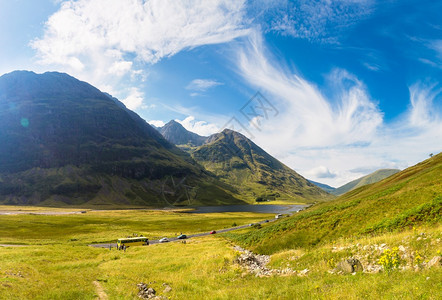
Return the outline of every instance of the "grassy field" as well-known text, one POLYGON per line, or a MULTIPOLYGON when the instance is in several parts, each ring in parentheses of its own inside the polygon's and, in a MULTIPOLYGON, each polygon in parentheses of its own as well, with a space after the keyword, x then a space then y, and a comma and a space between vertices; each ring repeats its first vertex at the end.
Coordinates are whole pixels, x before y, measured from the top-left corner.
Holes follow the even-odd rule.
MULTIPOLYGON (((424 227, 396 234, 388 233, 373 237, 357 239, 343 239, 311 249, 303 248, 285 250, 272 255, 269 268, 291 268, 296 272, 309 268, 307 276, 290 275, 283 276, 257 277, 233 262, 238 255, 231 242, 222 235, 218 235, 188 240, 186 244, 178 242, 130 248, 125 252, 121 251, 88 247, 88 243, 110 241, 118 237, 133 233, 143 233, 152 238, 173 235, 178 231, 188 233, 228 227, 235 223, 239 225, 265 219, 268 215, 245 213, 234 213, 198 215, 154 211, 106 211, 64 216, 34 215, 0 216, 0 243, 28 244, 24 247, 0 247, 0 299, 97 299, 99 292, 96 287, 97 283, 109 299, 137 299, 137 283, 146 282, 160 294, 172 299, 385 299, 440 299, 442 295, 441 273, 440 269, 409 270, 375 274, 338 275, 327 273, 332 267, 329 262, 349 256, 365 255, 364 246, 385 243, 392 247, 402 245, 419 252, 423 260, 433 257, 441 247, 441 226, 424 227), (173 288, 168 292, 164 292, 165 284, 173 288)), ((377 260, 381 254, 377 253, 370 259, 377 260)), ((258 231, 263 229, 250 228, 246 231, 258 231)))
MULTIPOLYGON (((108 211, 89 211, 84 214, 60 215, 0 215, 0 244, 15 244, 38 245, 60 244, 77 245, 87 245, 93 243, 115 242, 117 238, 123 237, 134 234, 143 235, 151 239, 160 238, 166 236, 175 236, 181 233, 191 234, 226 228, 251 223, 274 216, 274 214, 238 213, 191 214, 180 211, 126 210, 110 210, 108 211)), ((48 208, 14 207, 21 210, 32 209, 48 211, 48 208)), ((61 212, 57 209, 53 212, 61 212)))

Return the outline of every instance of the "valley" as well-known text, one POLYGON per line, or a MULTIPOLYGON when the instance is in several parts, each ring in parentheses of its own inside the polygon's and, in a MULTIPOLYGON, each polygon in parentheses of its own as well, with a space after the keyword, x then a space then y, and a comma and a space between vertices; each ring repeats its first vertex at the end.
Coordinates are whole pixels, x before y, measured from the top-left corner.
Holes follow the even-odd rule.
POLYGON ((133 299, 138 297, 164 299, 352 299, 408 298, 440 299, 442 295, 440 276, 442 271, 441 241, 442 237, 442 154, 431 154, 430 158, 403 170, 381 169, 337 188, 307 179, 272 156, 241 133, 228 128, 206 137, 188 131, 175 120, 155 129, 116 98, 66 74, 53 72, 40 74, 20 70, 0 77, 0 150, 0 294, 3 299, 133 299), (153 242, 148 246, 131 246, 124 250, 116 250, 117 238, 144 236, 153 242))
MULTIPOLYGON (((125 251, 88 247, 90 243, 113 241, 117 238, 135 233, 155 238, 183 233, 197 233, 224 227, 253 223, 275 215, 244 213, 200 214, 195 215, 168 211, 120 211, 89 212, 85 214, 56 216, 42 215, 30 215, 0 216, 0 243, 16 243, 24 247, 0 247, 0 294, 9 299, 96 299, 102 297, 113 299, 136 299, 139 291, 137 284, 144 283, 156 291, 156 295, 174 299, 192 298, 201 299, 322 298, 367 299, 390 298, 416 298, 437 299, 441 297, 440 267, 426 267, 427 262, 439 254, 442 238, 440 225, 425 225, 395 233, 385 233, 374 236, 341 238, 313 247, 299 247, 278 252, 269 256, 269 262, 263 267, 251 269, 237 262, 243 253, 224 233, 189 239, 186 243, 176 242, 129 248, 125 251), (367 264, 377 265, 383 249, 404 246, 406 255, 419 253, 421 260, 411 259, 412 268, 377 273, 366 270, 367 264), (338 261, 349 256, 358 257, 364 265, 365 273, 341 274, 331 272, 338 261), (255 275, 265 269, 271 271, 273 275, 255 275)), ((253 228, 242 229, 244 234, 258 232, 273 225, 263 224, 261 229, 253 228)), ((401 267, 410 263, 405 259, 401 267)))
POLYGON ((154 291, 156 296, 171 299, 259 299, 263 298, 304 299, 308 298, 329 299, 351 299, 408 298, 439 299, 442 295, 440 276, 442 271, 441 183, 442 153, 423 162, 376 183, 364 186, 331 201, 310 206, 299 212, 276 219, 274 214, 242 212, 189 213, 189 209, 154 209, 86 210, 29 206, 1 206, 2 211, 11 214, 0 214, 0 295, 11 299, 133 299, 154 291), (125 251, 115 249, 116 239, 128 236, 144 236, 155 242, 166 236, 171 242, 128 247, 125 251), (177 241, 177 236, 184 233, 190 238, 177 241), (217 234, 208 234, 215 229, 217 234), (355 265, 346 265, 349 260, 355 265))

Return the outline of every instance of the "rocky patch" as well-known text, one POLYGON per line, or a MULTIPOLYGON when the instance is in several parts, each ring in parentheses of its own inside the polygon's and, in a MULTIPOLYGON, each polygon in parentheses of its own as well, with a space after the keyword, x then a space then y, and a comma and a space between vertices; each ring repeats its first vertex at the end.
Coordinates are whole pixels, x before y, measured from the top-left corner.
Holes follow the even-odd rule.
POLYGON ((434 257, 428 262, 426 266, 428 267, 426 268, 438 267, 442 267, 442 257, 440 256, 436 256, 434 257))
MULTIPOLYGON (((237 246, 234 247, 234 249, 242 253, 236 258, 234 262, 244 268, 250 273, 254 274, 258 277, 265 277, 275 275, 280 275, 284 276, 296 274, 296 271, 290 268, 278 269, 274 269, 266 267, 270 260, 270 256, 266 255, 259 255, 247 250, 237 246)), ((310 270, 306 269, 297 274, 300 276, 306 276, 309 271, 310 270)))
POLYGON ((363 271, 363 267, 361 263, 358 259, 354 258, 347 258, 349 259, 345 259, 339 262, 336 267, 337 270, 347 274, 350 273, 361 272, 363 271))
POLYGON ((398 260, 395 267, 395 268, 401 271, 410 270, 419 271, 425 268, 442 267, 442 255, 435 256, 430 259, 418 251, 414 250, 412 246, 414 242, 421 241, 427 241, 428 244, 435 245, 440 245, 440 238, 433 239, 430 234, 423 233, 417 233, 402 240, 402 244, 396 247, 391 247, 385 243, 379 244, 364 245, 358 244, 352 245, 345 247, 332 247, 332 252, 348 251, 354 254, 353 257, 345 259, 337 264, 335 268, 329 271, 329 273, 338 274, 354 273, 361 271, 365 273, 378 273, 384 271, 384 266, 381 264, 380 259, 387 251, 396 251, 398 260), (359 262, 358 267, 355 269, 352 263, 356 260, 359 262))
MULTIPOLYGON (((145 283, 138 283, 137 286, 139 290, 138 294, 137 294, 139 298, 144 299, 164 300, 167 300, 168 298, 164 296, 155 295, 157 294, 156 290, 151 287, 147 286, 149 285, 145 283)), ((167 284, 163 284, 164 287, 165 285, 165 291, 167 288, 168 292, 172 290, 167 284)))

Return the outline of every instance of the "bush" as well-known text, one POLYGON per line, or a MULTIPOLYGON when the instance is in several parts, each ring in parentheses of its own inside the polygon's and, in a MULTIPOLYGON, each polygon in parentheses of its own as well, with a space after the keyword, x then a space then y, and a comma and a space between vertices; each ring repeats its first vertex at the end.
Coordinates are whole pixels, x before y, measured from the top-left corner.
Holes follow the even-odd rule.
POLYGON ((379 260, 379 264, 383 266, 384 270, 387 272, 389 272, 399 267, 400 263, 400 260, 399 251, 397 247, 395 247, 391 249, 392 250, 388 249, 384 250, 382 255, 379 260))

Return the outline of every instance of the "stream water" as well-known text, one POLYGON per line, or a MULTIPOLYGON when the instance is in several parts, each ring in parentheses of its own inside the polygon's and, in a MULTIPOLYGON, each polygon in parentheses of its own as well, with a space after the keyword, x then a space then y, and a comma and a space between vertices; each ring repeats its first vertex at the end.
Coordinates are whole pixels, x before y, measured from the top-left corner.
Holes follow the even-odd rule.
POLYGON ((186 211, 186 213, 208 213, 231 212, 246 212, 267 213, 273 213, 277 214, 281 213, 291 213, 296 212, 303 209, 307 207, 307 205, 277 205, 267 204, 265 205, 238 205, 216 206, 205 206, 195 207, 194 210, 186 211))

